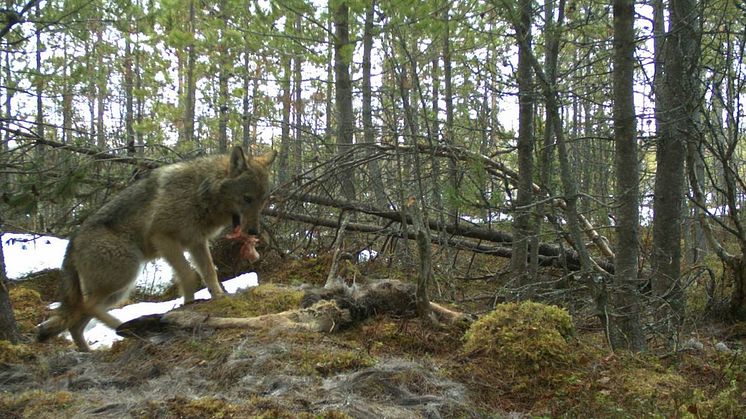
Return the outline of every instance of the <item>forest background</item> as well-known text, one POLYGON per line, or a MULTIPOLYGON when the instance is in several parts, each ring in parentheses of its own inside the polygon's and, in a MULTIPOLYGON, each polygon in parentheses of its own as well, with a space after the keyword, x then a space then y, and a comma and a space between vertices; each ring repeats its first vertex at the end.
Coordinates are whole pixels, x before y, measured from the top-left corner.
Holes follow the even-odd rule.
POLYGON ((67 234, 97 207, 152 167, 241 145, 257 154, 270 147, 279 150, 273 201, 267 211, 268 245, 284 255, 308 256, 333 251, 331 278, 346 254, 367 250, 413 270, 418 281, 418 306, 425 316, 429 292, 455 299, 462 284, 481 280, 489 291, 479 298, 490 302, 529 298, 565 302, 574 299, 591 310, 612 347, 641 351, 653 346, 676 348, 691 318, 742 319, 746 312, 746 231, 743 222, 744 179, 743 144, 746 20, 743 2, 731 0, 616 1, 613 5, 594 1, 331 1, 327 4, 298 1, 15 1, 7 0, 0 26, 2 231, 67 234), (476 266, 475 256, 494 255, 476 266))

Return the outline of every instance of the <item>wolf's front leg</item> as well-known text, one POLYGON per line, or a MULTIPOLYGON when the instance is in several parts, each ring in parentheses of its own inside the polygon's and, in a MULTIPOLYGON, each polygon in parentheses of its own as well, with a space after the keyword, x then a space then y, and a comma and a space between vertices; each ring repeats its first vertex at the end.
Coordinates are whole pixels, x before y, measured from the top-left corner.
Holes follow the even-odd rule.
POLYGON ((197 266, 198 270, 209 290, 212 297, 214 298, 219 297, 224 295, 224 292, 218 280, 214 264, 209 248, 207 241, 194 246, 189 249, 194 262, 197 266))
POLYGON ((173 268, 176 274, 179 287, 185 303, 188 303, 194 300, 194 294, 200 285, 199 275, 192 268, 184 256, 184 248, 176 241, 167 237, 159 236, 152 239, 152 240, 159 252, 173 268))

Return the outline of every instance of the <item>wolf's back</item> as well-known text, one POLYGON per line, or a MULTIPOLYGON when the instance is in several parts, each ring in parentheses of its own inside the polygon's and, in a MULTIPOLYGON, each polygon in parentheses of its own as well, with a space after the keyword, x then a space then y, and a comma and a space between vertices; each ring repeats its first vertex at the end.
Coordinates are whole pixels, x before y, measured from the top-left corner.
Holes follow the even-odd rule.
POLYGON ((39 325, 37 333, 37 340, 41 342, 45 341, 59 334, 67 329, 79 319, 81 315, 81 307, 83 299, 79 275, 74 265, 72 260, 74 249, 74 235, 69 241, 61 269, 61 279, 59 287, 59 292, 61 299, 61 305, 56 310, 55 314, 48 320, 39 325))

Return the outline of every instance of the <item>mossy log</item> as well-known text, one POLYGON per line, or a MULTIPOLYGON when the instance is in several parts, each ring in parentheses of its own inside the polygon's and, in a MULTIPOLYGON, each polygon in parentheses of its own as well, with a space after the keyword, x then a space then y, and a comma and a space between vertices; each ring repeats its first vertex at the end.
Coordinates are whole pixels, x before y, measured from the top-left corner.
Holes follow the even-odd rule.
MULTIPOLYGON (((331 333, 348 328, 376 314, 388 314, 406 317, 416 317, 415 298, 415 285, 393 280, 388 280, 362 287, 349 287, 342 285, 327 289, 312 289, 305 292, 300 308, 291 310, 251 317, 220 317, 196 312, 187 306, 162 314, 143 316, 124 323, 117 328, 117 333, 124 337, 145 336, 153 333, 164 332, 172 328, 192 329, 197 328, 241 328, 286 331, 320 332, 331 333)), ((442 323, 468 325, 474 320, 471 316, 431 302, 431 310, 435 319, 442 323)), ((236 298, 228 296, 222 298, 236 298)))

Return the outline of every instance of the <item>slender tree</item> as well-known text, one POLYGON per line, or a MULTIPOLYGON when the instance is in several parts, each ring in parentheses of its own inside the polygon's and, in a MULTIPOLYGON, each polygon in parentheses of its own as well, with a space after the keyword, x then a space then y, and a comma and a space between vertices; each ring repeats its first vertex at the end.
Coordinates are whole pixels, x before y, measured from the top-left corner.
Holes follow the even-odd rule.
POLYGON ((681 282, 681 236, 682 203, 686 192, 684 171, 687 143, 696 137, 695 115, 699 101, 697 74, 699 53, 698 10, 696 0, 670 0, 668 4, 669 26, 663 51, 661 88, 656 92, 656 118, 660 124, 656 153, 656 172, 655 176, 652 257, 652 281, 655 294, 667 303, 661 315, 669 321, 668 335, 674 344, 678 338, 677 333, 684 314, 684 297, 681 282))
POLYGON ((617 239, 614 282, 611 292, 611 314, 609 336, 612 348, 639 351, 646 349, 646 342, 640 321, 639 282, 637 276, 638 266, 639 184, 635 110, 634 103, 634 69, 635 61, 634 0, 615 0, 613 5, 614 25, 614 57, 613 80, 614 102, 614 126, 616 186, 615 196, 618 217, 616 231, 617 239))
POLYGON ((189 0, 188 7, 188 30, 191 35, 191 38, 187 46, 185 85, 185 91, 183 127, 181 138, 184 144, 188 147, 192 146, 195 140, 195 125, 196 89, 197 76, 195 67, 196 67, 197 54, 195 42, 196 24, 196 15, 195 0, 189 0))
MULTIPOLYGON (((371 80, 371 71, 372 67, 371 56, 373 48, 374 34, 374 17, 377 0, 371 1, 366 10, 364 26, 363 41, 362 74, 362 108, 363 142, 366 144, 371 145, 375 143, 375 131, 373 123, 373 119, 372 102, 373 98, 371 80)), ((387 200, 381 175, 381 169, 377 160, 372 160, 368 165, 375 201, 380 208, 385 208, 387 204, 387 200)))
MULTIPOLYGON (((354 44, 350 41, 349 26, 349 8, 347 0, 331 0, 330 4, 334 23, 334 61, 337 140, 338 152, 343 155, 349 152, 353 142, 354 129, 352 83, 350 76, 350 66, 354 44)), ((341 171, 342 194, 349 200, 355 199, 354 172, 351 166, 345 170, 341 171)))
POLYGON ((510 269, 514 276, 522 277, 524 283, 527 276, 527 262, 529 238, 532 230, 531 225, 531 204, 533 200, 533 188, 534 108, 533 79, 531 64, 528 56, 532 47, 532 0, 519 0, 516 30, 516 36, 519 40, 518 47, 518 65, 516 75, 518 86, 519 110, 519 128, 517 145, 519 178, 516 198, 514 203, 515 215, 513 226, 513 242, 510 269))
MULTIPOLYGON (((0 340, 6 340, 12 343, 18 343, 20 336, 9 296, 7 285, 7 277, 3 247, 0 242, 0 340)), ((0 238, 4 231, 2 219, 2 215, 0 213, 0 238)))

